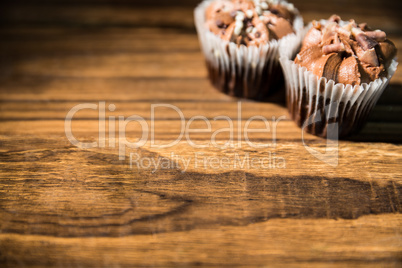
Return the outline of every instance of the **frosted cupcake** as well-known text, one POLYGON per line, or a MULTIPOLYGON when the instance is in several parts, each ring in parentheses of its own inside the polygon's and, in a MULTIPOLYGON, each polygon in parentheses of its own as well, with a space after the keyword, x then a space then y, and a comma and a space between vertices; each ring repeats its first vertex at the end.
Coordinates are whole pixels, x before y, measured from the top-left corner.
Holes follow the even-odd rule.
POLYGON ((389 82, 397 67, 395 45, 387 39, 385 32, 378 30, 373 31, 364 23, 359 25, 353 20, 347 22, 341 21, 339 16, 333 15, 329 20, 320 22, 314 21, 310 24, 310 29, 303 40, 301 50, 293 60, 286 55, 281 55, 281 63, 284 70, 287 87, 287 105, 291 116, 299 126, 308 132, 319 136, 333 138, 348 136, 360 130, 366 121, 369 114, 389 82))
POLYGON ((204 1, 195 9, 195 21, 202 49, 205 56, 210 80, 217 89, 229 95, 259 100, 264 99, 280 87, 283 80, 282 71, 279 64, 279 49, 283 48, 290 56, 295 55, 296 49, 285 49, 291 43, 300 43, 300 35, 296 34, 303 28, 303 20, 294 6, 284 1, 248 0, 233 0, 229 1, 218 0, 214 1, 204 1))

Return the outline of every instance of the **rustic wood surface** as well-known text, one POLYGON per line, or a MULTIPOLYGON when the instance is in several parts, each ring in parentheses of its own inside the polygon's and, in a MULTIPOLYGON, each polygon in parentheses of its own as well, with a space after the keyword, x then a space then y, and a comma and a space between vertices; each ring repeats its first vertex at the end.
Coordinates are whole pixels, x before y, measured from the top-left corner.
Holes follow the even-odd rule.
MULTIPOLYGON (((301 131, 289 118, 283 103, 260 103, 242 100, 242 118, 237 115, 238 100, 219 93, 209 84, 193 23, 192 13, 197 1, 148 1, 147 5, 128 1, 38 1, 34 3, 25 1, 3 3, 0 14, 0 266, 115 267, 217 266, 398 267, 402 266, 402 67, 398 70, 361 133, 339 143, 339 164, 333 167, 317 159, 307 151, 303 144, 301 131), (247 119, 256 115, 268 118, 285 116, 276 126, 276 133, 254 133, 250 135, 252 141, 259 144, 277 142, 269 148, 251 148, 241 136, 242 146, 230 148, 192 148, 184 138, 172 148, 156 149, 148 143, 138 149, 127 149, 125 161, 119 160, 117 148, 111 148, 106 139, 106 148, 81 149, 74 146, 66 139, 64 118, 70 109, 80 103, 98 103, 115 104, 115 112, 107 112, 107 116, 141 116, 150 124, 151 104, 169 103, 178 107, 187 121, 198 114, 210 119, 221 114, 235 119, 235 127, 244 125, 247 119), (186 167, 180 159, 193 159, 196 153, 209 158, 261 158, 272 156, 271 167, 243 166, 216 168, 213 163, 202 164, 191 161, 186 167), (160 169, 130 166, 130 152, 153 161, 165 161, 173 166, 160 169)), ((294 1, 306 20, 325 18, 335 12, 347 19, 352 17, 386 31, 397 46, 402 59, 402 24, 399 1, 314 1, 294 1)), ((155 115, 155 140, 161 144, 174 141, 180 133, 180 117, 171 109, 161 109, 155 115)), ((82 110, 73 118, 72 129, 76 139, 87 142, 98 141, 99 113, 94 110, 82 110)), ((303 139, 309 147, 322 152, 326 145, 325 140, 306 134, 303 139)), ((198 144, 208 144, 212 134, 192 132, 191 139, 198 144)), ((128 124, 126 136, 132 141, 141 136, 138 124, 128 124)), ((212 131, 229 127, 225 120, 212 121, 212 131)), ((224 132, 216 137, 220 146, 230 137, 224 132)), ((205 124, 196 120, 191 127, 205 128, 205 124)), ((263 127, 262 123, 255 122, 251 128, 263 127)))

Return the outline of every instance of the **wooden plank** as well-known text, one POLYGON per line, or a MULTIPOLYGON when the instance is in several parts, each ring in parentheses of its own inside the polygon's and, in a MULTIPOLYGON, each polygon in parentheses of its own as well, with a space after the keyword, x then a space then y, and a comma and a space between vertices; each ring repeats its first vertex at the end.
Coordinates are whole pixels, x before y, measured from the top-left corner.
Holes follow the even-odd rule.
MULTIPOLYGON (((273 117, 278 118, 282 116, 287 116, 287 110, 283 107, 277 104, 267 103, 244 102, 238 103, 234 101, 226 101, 216 102, 212 101, 202 102, 189 101, 164 103, 152 102, 119 102, 115 104, 111 102, 105 103, 106 115, 106 120, 111 116, 122 116, 129 117, 127 116, 137 115, 147 119, 151 118, 152 114, 152 110, 154 110, 154 118, 157 120, 167 119, 168 120, 180 120, 181 116, 187 120, 195 116, 203 116, 212 121, 214 117, 221 116, 226 116, 236 121, 240 111, 240 120, 247 120, 257 114, 265 117, 270 121, 273 117), (109 111, 109 105, 114 105, 115 109, 113 112, 109 111), (156 105, 165 105, 157 108, 156 105), (155 108, 151 107, 155 104, 155 108)), ((15 102, 6 102, 1 105, 0 112, 0 120, 12 120, 17 118, 26 120, 39 118, 44 119, 50 116, 55 119, 64 120, 68 112, 75 106, 81 104, 81 102, 45 102, 33 103, 28 106, 15 102)), ((79 120, 82 119, 88 119, 99 120, 99 110, 83 109, 73 117, 79 120)), ((99 102, 89 102, 99 106, 99 102)))
POLYGON ((131 54, 119 53, 115 54, 93 55, 50 56, 38 59, 32 58, 28 60, 23 60, 12 66, 11 75, 20 74, 38 76, 47 76, 90 77, 98 78, 105 77, 154 77, 156 73, 160 77, 174 78, 205 77, 206 73, 203 56, 198 52, 181 53, 175 52, 158 54, 150 53, 131 54))
POLYGON ((0 92, 0 98, 3 102, 12 101, 30 102, 39 101, 68 101, 89 102, 93 101, 128 102, 134 102, 138 101, 153 102, 179 101, 184 100, 193 101, 197 100, 204 101, 233 101, 233 99, 216 91, 205 78, 163 78, 158 77, 142 78, 123 77, 107 78, 88 78, 66 77, 62 78, 54 77, 43 77, 21 76, 14 80, 11 76, 3 83, 0 92), (148 94, 152 91, 152 95, 148 94))
MULTIPOLYGON (((61 120, 41 119, 36 120, 26 119, 19 120, 17 119, 5 120, 1 124, 0 134, 5 136, 22 135, 46 135, 46 133, 64 138, 65 134, 64 130, 65 122, 61 120)), ((350 138, 357 141, 388 142, 401 143, 400 131, 401 127, 401 123, 368 123, 361 133, 350 138)), ((158 120, 154 121, 155 131, 155 138, 160 139, 174 141, 180 136, 181 130, 181 120, 158 120)), ((73 120, 72 127, 74 135, 84 135, 84 137, 90 137, 92 141, 98 137, 98 128, 99 122, 96 120, 88 120, 84 118, 83 120, 73 120)), ((295 140, 300 141, 302 134, 301 130, 291 121, 287 120, 281 120, 276 126, 276 138, 282 140, 295 140)), ((196 137, 202 140, 210 140, 212 134, 218 130, 231 127, 225 119, 220 121, 215 121, 211 123, 211 133, 207 134, 192 133, 190 137, 196 137)), ((273 132, 275 123, 269 122, 268 132, 250 134, 250 138, 258 140, 272 140, 273 132)), ((138 123, 129 123, 126 129, 127 137, 133 137, 140 138, 143 132, 138 123)), ((249 128, 252 129, 265 129, 266 125, 261 121, 253 121, 249 128)), ((202 121, 194 121, 190 127, 193 128, 204 129, 208 126, 202 121)), ((305 140, 317 140, 324 145, 325 140, 306 134, 305 140)), ((217 137, 222 140, 227 140, 230 132, 226 132, 217 137)), ((146 119, 145 121, 149 128, 151 128, 151 121, 146 119)), ((240 122, 244 128, 247 119, 240 122)), ((109 125, 106 121, 106 131, 108 131, 109 125)), ((238 125, 235 121, 234 125, 235 131, 238 125)), ((116 132, 118 132, 118 124, 116 121, 116 132)))
MULTIPOLYGON (((148 100, 108 100, 105 104, 106 120, 111 116, 123 116, 126 118, 133 115, 137 115, 147 119, 151 118, 153 110, 154 111, 153 118, 157 120, 167 119, 168 120, 178 120, 182 117, 187 120, 197 116, 203 116, 212 121, 216 116, 226 116, 235 121, 241 112, 240 119, 245 121, 256 115, 262 116, 269 120, 273 117, 277 119, 280 117, 289 117, 287 110, 284 104, 245 102, 238 103, 235 99, 225 100, 226 99, 218 100, 216 99, 200 101, 192 100, 185 100, 177 102, 171 101, 167 99, 151 102, 148 100), (109 110, 109 105, 114 105, 115 109, 113 112, 109 110)), ((84 109, 74 115, 74 119, 80 120, 85 119, 99 120, 99 108, 102 102, 97 102, 83 99, 81 102, 72 101, 54 101, 32 102, 28 100, 4 101, 0 108, 0 120, 38 120, 53 119, 64 120, 71 109, 79 104, 88 103, 98 105, 98 110, 84 109)), ((402 107, 399 105, 392 105, 384 103, 385 99, 381 104, 377 105, 369 118, 369 122, 394 123, 402 123, 402 107)))
POLYGON ((33 54, 38 55, 66 55, 77 54, 81 55, 99 53, 141 53, 152 52, 167 53, 175 50, 181 52, 200 52, 199 43, 193 32, 189 33, 171 29, 137 28, 128 31, 123 28, 102 28, 89 32, 83 29, 72 28, 72 29, 56 27, 42 28, 5 28, 0 30, 0 34, 3 38, 0 41, 0 47, 5 57, 10 54, 17 57, 28 56, 33 54), (3 52, 7 49, 7 53, 3 52))
POLYGON ((291 219, 274 219, 267 222, 242 226, 195 230, 186 233, 177 232, 149 235, 140 235, 116 238, 91 237, 87 238, 65 238, 8 234, 0 234, 0 246, 5 256, 4 260, 10 265, 39 267, 56 265, 63 266, 91 266, 95 263, 107 266, 136 266, 171 267, 181 265, 189 267, 203 265, 214 267, 245 265, 246 266, 266 266, 268 261, 270 266, 305 267, 342 267, 346 266, 363 267, 400 267, 400 228, 401 216, 397 214, 386 216, 382 215, 365 217, 355 220, 325 220, 301 219, 296 221, 291 219))

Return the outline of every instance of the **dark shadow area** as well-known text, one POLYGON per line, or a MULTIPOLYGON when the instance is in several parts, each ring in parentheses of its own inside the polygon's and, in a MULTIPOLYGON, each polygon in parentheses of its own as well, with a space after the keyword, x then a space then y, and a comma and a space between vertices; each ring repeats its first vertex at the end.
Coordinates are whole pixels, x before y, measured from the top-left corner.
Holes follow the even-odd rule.
POLYGON ((401 144, 402 142, 402 84, 397 84, 391 83, 385 90, 378 102, 369 116, 368 121, 362 130, 358 133, 348 138, 349 141, 364 142, 383 142, 401 144))

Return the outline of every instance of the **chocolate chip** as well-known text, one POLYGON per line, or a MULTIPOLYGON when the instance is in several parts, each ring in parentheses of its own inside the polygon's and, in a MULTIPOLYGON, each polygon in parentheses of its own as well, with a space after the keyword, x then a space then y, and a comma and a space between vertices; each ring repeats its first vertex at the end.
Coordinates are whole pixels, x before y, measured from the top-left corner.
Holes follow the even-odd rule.
POLYGON ((256 38, 258 38, 262 35, 261 34, 260 32, 256 32, 255 35, 256 38))
POLYGON ((380 65, 378 59, 376 52, 374 48, 373 48, 364 52, 364 53, 360 58, 361 61, 370 65, 371 66, 377 67, 380 65))

